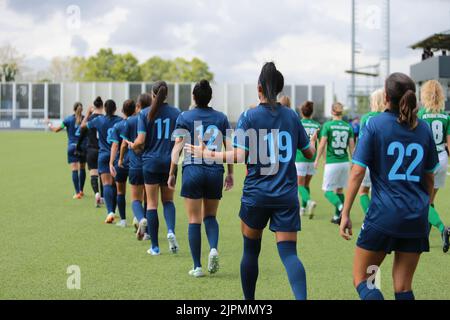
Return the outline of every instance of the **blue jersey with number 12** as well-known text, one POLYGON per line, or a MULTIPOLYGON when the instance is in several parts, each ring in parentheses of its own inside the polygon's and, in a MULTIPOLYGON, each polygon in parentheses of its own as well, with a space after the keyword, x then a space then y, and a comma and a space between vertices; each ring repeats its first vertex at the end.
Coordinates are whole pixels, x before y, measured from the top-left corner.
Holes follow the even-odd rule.
POLYGON ((99 139, 99 143, 100 153, 110 153, 111 151, 113 128, 115 124, 123 120, 120 116, 108 116, 102 115, 90 120, 87 124, 88 129, 93 129, 93 128, 97 129, 99 139))
POLYGON ((235 135, 234 146, 248 151, 248 174, 245 180, 242 199, 242 203, 252 207, 288 208, 298 205, 297 172, 296 174, 295 160, 297 150, 304 150, 309 148, 310 140, 296 113, 292 110, 281 105, 273 106, 262 104, 255 108, 247 110, 240 117, 235 135), (257 141, 252 141, 251 135, 255 135, 257 141), (247 132, 247 137, 242 136, 243 132, 247 132))
POLYGON ((372 185, 372 200, 364 223, 371 226, 379 231, 394 237, 403 238, 418 238, 427 237, 428 228, 429 195, 425 183, 424 174, 433 172, 439 164, 435 143, 430 129, 424 121, 420 120, 416 128, 412 130, 397 122, 398 114, 386 112, 370 119, 366 125, 353 157, 353 163, 370 169, 372 185))
POLYGON ((142 155, 142 159, 145 170, 154 173, 166 173, 170 170, 171 154, 174 143, 172 136, 173 132, 175 129, 176 121, 180 113, 178 109, 167 104, 163 104, 158 110, 156 117, 153 121, 148 121, 148 115, 152 107, 147 108, 140 112, 138 124, 138 134, 146 134, 144 151, 142 155))

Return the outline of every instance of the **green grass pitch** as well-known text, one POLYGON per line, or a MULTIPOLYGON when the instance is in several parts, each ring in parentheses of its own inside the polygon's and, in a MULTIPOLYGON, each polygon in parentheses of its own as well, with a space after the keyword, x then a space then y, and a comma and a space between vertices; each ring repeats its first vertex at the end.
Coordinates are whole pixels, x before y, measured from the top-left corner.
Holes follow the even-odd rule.
MULTIPOLYGON (((104 223, 105 209, 94 209, 94 201, 88 178, 85 189, 87 196, 82 200, 72 200, 72 185, 69 167, 66 163, 66 136, 63 132, 58 135, 41 132, 0 132, 0 217, 1 221, 0 242, 0 299, 242 299, 239 270, 242 249, 242 243, 238 213, 244 175, 244 166, 236 166, 235 189, 225 194, 219 209, 221 269, 218 274, 200 279, 192 279, 187 273, 192 265, 187 239, 187 220, 182 199, 176 194, 177 222, 177 235, 182 251, 177 255, 168 254, 165 222, 160 208, 160 237, 162 256, 154 257, 145 254, 150 242, 137 242, 131 226, 124 230, 104 223), (81 290, 67 290, 67 267, 75 264, 81 269, 81 290)), ((307 271, 309 299, 358 299, 352 284, 352 262, 355 243, 363 217, 358 201, 352 213, 355 229, 354 239, 348 243, 339 237, 337 227, 329 223, 333 210, 320 191, 322 172, 313 179, 312 196, 318 203, 315 220, 302 219, 303 230, 299 235, 298 251, 307 271)), ((450 255, 443 255, 438 231, 433 230, 430 238, 431 252, 423 256, 415 277, 414 289, 417 299, 450 299, 449 273, 450 255)), ((256 299, 293 299, 285 272, 277 253, 274 236, 269 230, 264 234, 256 299)), ((382 289, 387 299, 393 299, 391 275, 392 257, 388 257, 381 271, 382 289)), ((437 207, 444 221, 450 224, 450 191, 448 186, 438 196, 437 207)), ((203 230, 202 262, 206 266, 208 250, 206 235, 203 230)), ((133 215, 128 201, 127 213, 129 224, 133 215)))

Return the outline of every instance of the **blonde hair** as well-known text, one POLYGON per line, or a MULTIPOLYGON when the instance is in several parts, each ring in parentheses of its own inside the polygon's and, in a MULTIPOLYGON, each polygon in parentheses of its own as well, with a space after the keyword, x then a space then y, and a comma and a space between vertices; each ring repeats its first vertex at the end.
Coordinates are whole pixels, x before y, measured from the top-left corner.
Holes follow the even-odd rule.
POLYGON ((82 112, 83 108, 81 103, 80 102, 76 102, 74 105, 74 112, 76 119, 76 125, 80 125, 82 121, 82 112))
POLYGON ((343 115, 344 107, 342 103, 338 102, 334 103, 333 102, 332 108, 332 112, 333 112, 335 116, 341 116, 343 115))
POLYGON ((291 101, 289 97, 287 96, 282 96, 279 101, 281 105, 291 108, 291 101))
POLYGON ((383 89, 378 89, 371 94, 370 99, 370 107, 372 112, 383 112, 386 110, 385 99, 385 90, 383 89))
POLYGON ((423 84, 421 91, 421 102, 428 112, 432 112, 437 113, 444 109, 444 105, 445 99, 443 89, 441 85, 438 81, 434 80, 430 80, 423 84))

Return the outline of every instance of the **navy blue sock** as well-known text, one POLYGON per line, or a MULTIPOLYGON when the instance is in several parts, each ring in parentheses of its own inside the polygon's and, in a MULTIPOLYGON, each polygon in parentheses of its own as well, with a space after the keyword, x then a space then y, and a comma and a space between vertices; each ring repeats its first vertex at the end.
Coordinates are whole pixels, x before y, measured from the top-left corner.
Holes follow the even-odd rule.
POLYGON ((114 199, 114 193, 112 185, 104 185, 104 198, 107 211, 108 211, 107 214, 115 212, 113 205, 114 199))
POLYGON ((154 210, 147 210, 146 212, 146 216, 148 223, 148 229, 151 240, 152 246, 152 248, 159 247, 158 236, 159 225, 159 221, 158 214, 156 209, 152 209, 154 210))
POLYGON ((368 288, 367 281, 363 281, 356 288, 361 300, 384 300, 384 298, 380 290, 376 288, 370 289, 368 288))
POLYGON ((241 283, 244 295, 244 300, 255 300, 255 294, 256 284, 259 272, 258 261, 259 256, 261 248, 261 239, 253 240, 243 236, 243 254, 240 266, 241 283))
POLYGON ((115 183, 112 185, 113 195, 113 203, 112 201, 113 212, 117 211, 116 210, 117 204, 117 187, 115 183))
POLYGON ((395 300, 415 300, 415 297, 412 291, 407 292, 395 293, 395 300))
POLYGON ((163 202, 163 211, 168 231, 168 233, 175 233, 176 212, 173 201, 163 202))
POLYGON ((217 220, 215 216, 206 216, 203 221, 204 223, 207 236, 210 247, 210 249, 217 249, 218 247, 219 233, 219 226, 217 220))
POLYGON ((80 189, 79 186, 80 186, 79 182, 79 178, 78 171, 72 171, 72 179, 73 183, 76 193, 76 194, 80 193, 80 189))
POLYGON ((79 187, 80 191, 83 191, 84 189, 84 187, 86 179, 86 170, 84 169, 80 169, 79 174, 79 187))
POLYGON ((125 195, 119 194, 117 196, 117 203, 120 216, 121 220, 125 220, 126 218, 126 202, 125 195))
POLYGON ((201 267, 201 224, 189 224, 188 231, 188 236, 190 249, 194 264, 194 268, 201 267))
POLYGON ((144 218, 145 212, 141 201, 136 200, 132 202, 132 208, 135 218, 139 221, 140 221, 144 218))
POLYGON ((296 242, 292 241, 285 241, 277 243, 277 245, 279 254, 287 272, 289 281, 296 300, 306 300, 307 298, 306 273, 304 267, 297 254, 296 242))

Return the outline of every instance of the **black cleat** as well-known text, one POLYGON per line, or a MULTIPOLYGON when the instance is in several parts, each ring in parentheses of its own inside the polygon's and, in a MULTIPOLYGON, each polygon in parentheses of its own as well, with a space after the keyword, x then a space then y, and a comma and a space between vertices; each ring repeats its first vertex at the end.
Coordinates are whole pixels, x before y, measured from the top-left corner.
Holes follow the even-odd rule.
POLYGON ((331 219, 331 223, 338 225, 340 225, 341 221, 341 217, 340 216, 338 217, 334 217, 331 219))
POLYGON ((449 251, 450 245, 450 229, 448 226, 441 235, 443 244, 443 252, 446 253, 449 251))

